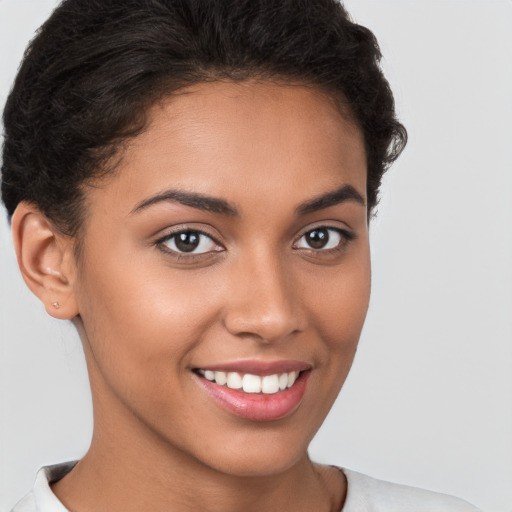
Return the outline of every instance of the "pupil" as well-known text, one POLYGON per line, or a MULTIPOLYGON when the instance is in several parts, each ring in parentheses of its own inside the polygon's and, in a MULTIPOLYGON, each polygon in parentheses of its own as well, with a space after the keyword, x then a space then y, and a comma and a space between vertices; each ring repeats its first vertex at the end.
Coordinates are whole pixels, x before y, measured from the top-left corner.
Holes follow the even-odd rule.
POLYGON ((307 237, 308 243, 312 248, 319 249, 324 247, 327 243, 329 239, 329 235, 327 229, 316 229, 307 233, 307 237))
POLYGON ((196 232, 184 232, 176 235, 175 243, 177 248, 181 251, 186 252, 190 252, 194 250, 199 245, 199 241, 200 235, 196 232))

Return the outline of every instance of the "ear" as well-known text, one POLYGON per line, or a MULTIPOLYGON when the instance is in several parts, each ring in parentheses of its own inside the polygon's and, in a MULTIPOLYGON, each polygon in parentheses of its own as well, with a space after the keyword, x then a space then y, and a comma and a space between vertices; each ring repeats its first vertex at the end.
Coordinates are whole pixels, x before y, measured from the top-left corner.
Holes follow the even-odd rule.
POLYGON ((19 267, 24 280, 33 293, 42 301, 48 314, 58 319, 71 319, 78 315, 78 310, 75 295, 75 287, 76 265, 73 250, 73 239, 64 235, 33 205, 24 201, 19 204, 13 215, 11 223, 15 249, 19 267))

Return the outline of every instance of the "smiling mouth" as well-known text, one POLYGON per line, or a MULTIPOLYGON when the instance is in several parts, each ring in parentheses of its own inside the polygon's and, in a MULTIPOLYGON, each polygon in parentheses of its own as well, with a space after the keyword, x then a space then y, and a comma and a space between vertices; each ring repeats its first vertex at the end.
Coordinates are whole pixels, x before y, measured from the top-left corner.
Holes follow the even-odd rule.
POLYGON ((195 369, 196 373, 215 384, 235 390, 243 391, 244 393, 257 394, 275 394, 290 388, 294 385, 297 379, 302 372, 298 371, 292 371, 261 376, 255 374, 230 371, 218 371, 199 369, 195 369))
POLYGON ((272 362, 252 361, 240 361, 202 368, 198 367, 193 370, 202 388, 221 408, 234 415, 247 420, 258 421, 274 421, 291 415, 300 405, 306 392, 307 383, 312 372, 312 366, 306 362, 281 360, 272 362))

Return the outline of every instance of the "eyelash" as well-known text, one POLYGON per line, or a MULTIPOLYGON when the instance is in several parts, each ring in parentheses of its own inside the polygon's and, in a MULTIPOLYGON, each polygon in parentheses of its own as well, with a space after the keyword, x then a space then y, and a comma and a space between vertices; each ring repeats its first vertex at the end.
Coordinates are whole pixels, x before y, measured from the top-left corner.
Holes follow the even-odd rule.
MULTIPOLYGON (((178 261, 186 261, 192 263, 198 260, 212 255, 212 253, 223 252, 225 249, 213 236, 199 229, 187 228, 181 228, 173 232, 159 238, 155 243, 158 248, 178 261), (199 246, 204 241, 200 240, 205 237, 209 239, 215 245, 220 248, 197 253, 181 251, 169 248, 166 244, 172 240, 175 247, 179 249, 176 245, 176 240, 179 235, 190 235, 195 234, 199 235, 199 246)), ((295 250, 303 250, 307 251, 311 254, 326 256, 339 254, 345 250, 347 245, 356 238, 355 234, 347 230, 330 226, 320 225, 306 230, 294 243, 293 246, 295 250), (334 232, 341 238, 336 246, 328 249, 308 247, 296 247, 300 240, 310 233, 321 231, 334 232)), ((326 243, 330 241, 330 234, 326 243)))
POLYGON ((189 228, 180 228, 156 240, 155 245, 161 250, 167 254, 170 255, 178 261, 185 260, 192 263, 199 259, 203 259, 212 253, 221 252, 225 249, 212 235, 199 229, 189 228), (199 235, 199 247, 204 238, 210 239, 211 243, 216 245, 220 249, 215 249, 199 253, 195 253, 176 250, 168 247, 166 244, 173 241, 176 248, 176 240, 178 236, 185 234, 195 234, 199 235))
MULTIPOLYGON (((355 234, 347 230, 337 227, 320 225, 310 228, 301 235, 294 244, 294 246, 303 238, 307 235, 316 231, 326 231, 330 233, 333 232, 340 237, 338 244, 334 247, 326 249, 316 249, 312 247, 295 248, 299 250, 303 249, 316 255, 326 256, 339 254, 345 250, 348 244, 356 238, 355 234)), ((327 243, 330 241, 331 235, 328 235, 327 243)))

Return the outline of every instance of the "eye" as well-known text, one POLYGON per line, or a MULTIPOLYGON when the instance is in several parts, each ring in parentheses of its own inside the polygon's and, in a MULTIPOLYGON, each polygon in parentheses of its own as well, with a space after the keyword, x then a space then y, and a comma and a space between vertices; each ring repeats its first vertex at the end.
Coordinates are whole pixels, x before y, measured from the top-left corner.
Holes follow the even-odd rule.
POLYGON ((222 248, 209 236, 201 231, 193 230, 183 230, 166 236, 158 241, 157 243, 170 251, 181 254, 191 254, 195 255, 222 250, 222 248))
POLYGON ((325 251, 342 248, 347 242, 353 238, 351 234, 343 230, 339 229, 324 227, 319 227, 306 232, 296 243, 294 247, 304 249, 323 250, 325 251))

